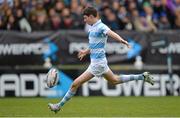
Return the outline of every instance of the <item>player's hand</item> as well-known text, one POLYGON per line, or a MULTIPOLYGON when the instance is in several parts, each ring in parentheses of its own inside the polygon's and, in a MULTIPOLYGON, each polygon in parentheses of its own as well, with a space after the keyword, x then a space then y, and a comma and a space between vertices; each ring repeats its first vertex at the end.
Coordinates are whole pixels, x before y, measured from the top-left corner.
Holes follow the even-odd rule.
POLYGON ((78 54, 78 59, 79 57, 80 61, 87 55, 87 51, 85 50, 80 50, 78 54))
POLYGON ((127 44, 127 46, 130 50, 131 49, 131 45, 127 44))
POLYGON ((122 40, 122 43, 126 45, 129 49, 131 48, 131 44, 130 46, 129 44, 126 40, 122 40))

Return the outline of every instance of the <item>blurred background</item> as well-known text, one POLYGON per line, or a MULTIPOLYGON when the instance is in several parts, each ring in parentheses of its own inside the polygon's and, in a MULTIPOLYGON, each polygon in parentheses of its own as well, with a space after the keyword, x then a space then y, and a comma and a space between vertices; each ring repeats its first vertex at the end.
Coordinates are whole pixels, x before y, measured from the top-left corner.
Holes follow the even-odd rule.
POLYGON ((104 79, 98 78, 94 78, 82 86, 77 92, 77 96, 180 96, 180 41, 180 0, 0 0, 0 97, 34 97, 38 96, 45 97, 62 97, 68 89, 74 79, 80 75, 88 67, 89 61, 89 56, 88 56, 80 62, 77 58, 77 52, 88 47, 88 40, 87 31, 90 26, 89 26, 83 22, 83 18, 81 14, 83 9, 88 6, 95 6, 99 12, 101 20, 113 30, 115 31, 131 44, 132 48, 128 50, 126 46, 122 45, 115 41, 109 39, 106 49, 107 53, 107 58, 111 69, 117 74, 135 74, 147 71, 151 72, 155 79, 155 85, 151 86, 141 81, 137 81, 115 86, 109 85, 104 79), (59 69, 60 75, 60 80, 57 86, 51 89, 47 89, 45 82, 46 74, 51 67, 53 66, 59 69))

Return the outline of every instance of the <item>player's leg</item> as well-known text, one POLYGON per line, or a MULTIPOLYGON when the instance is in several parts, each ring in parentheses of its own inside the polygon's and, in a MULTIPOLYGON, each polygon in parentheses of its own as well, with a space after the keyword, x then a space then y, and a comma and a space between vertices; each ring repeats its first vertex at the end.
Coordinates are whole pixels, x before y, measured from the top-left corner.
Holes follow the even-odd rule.
POLYGON ((66 94, 60 102, 58 103, 61 108, 72 96, 74 96, 78 88, 84 83, 92 78, 93 78, 93 76, 90 72, 86 71, 84 73, 79 76, 79 77, 74 80, 70 88, 66 94))
POLYGON ((59 111, 62 106, 64 106, 64 104, 72 98, 75 94, 79 86, 80 86, 84 83, 92 78, 93 78, 93 76, 90 72, 86 71, 84 73, 79 76, 79 77, 74 80, 69 90, 68 91, 59 103, 55 104, 53 104, 49 103, 48 105, 50 109, 56 113, 58 111, 59 111))
POLYGON ((152 85, 154 84, 153 77, 149 74, 151 73, 145 72, 141 74, 137 74, 125 75, 116 75, 109 69, 104 75, 105 78, 111 83, 115 85, 117 84, 124 83, 129 81, 138 80, 143 80, 151 84, 152 85))
POLYGON ((115 75, 110 69, 105 73, 103 74, 104 78, 109 82, 114 85, 122 83, 121 80, 120 80, 118 75, 115 75))

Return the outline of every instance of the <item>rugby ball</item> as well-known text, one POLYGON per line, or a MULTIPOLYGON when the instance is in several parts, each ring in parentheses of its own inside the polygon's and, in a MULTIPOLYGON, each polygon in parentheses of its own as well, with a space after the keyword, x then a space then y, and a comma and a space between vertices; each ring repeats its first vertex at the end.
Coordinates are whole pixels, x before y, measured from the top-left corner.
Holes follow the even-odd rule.
POLYGON ((59 80, 59 73, 57 69, 56 68, 52 68, 48 71, 46 79, 47 87, 51 88, 57 85, 57 84, 59 80))

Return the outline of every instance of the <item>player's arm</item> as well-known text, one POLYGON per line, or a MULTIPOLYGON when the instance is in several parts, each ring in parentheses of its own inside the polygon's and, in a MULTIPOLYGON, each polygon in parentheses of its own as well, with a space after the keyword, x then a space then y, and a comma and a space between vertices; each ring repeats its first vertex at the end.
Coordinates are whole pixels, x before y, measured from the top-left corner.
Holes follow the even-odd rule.
POLYGON ((78 57, 81 61, 84 57, 85 56, 90 53, 90 49, 86 49, 84 50, 80 50, 78 54, 78 57))
POLYGON ((130 47, 130 46, 128 42, 118 35, 118 34, 111 30, 108 30, 107 35, 119 42, 125 44, 129 49, 130 47))

